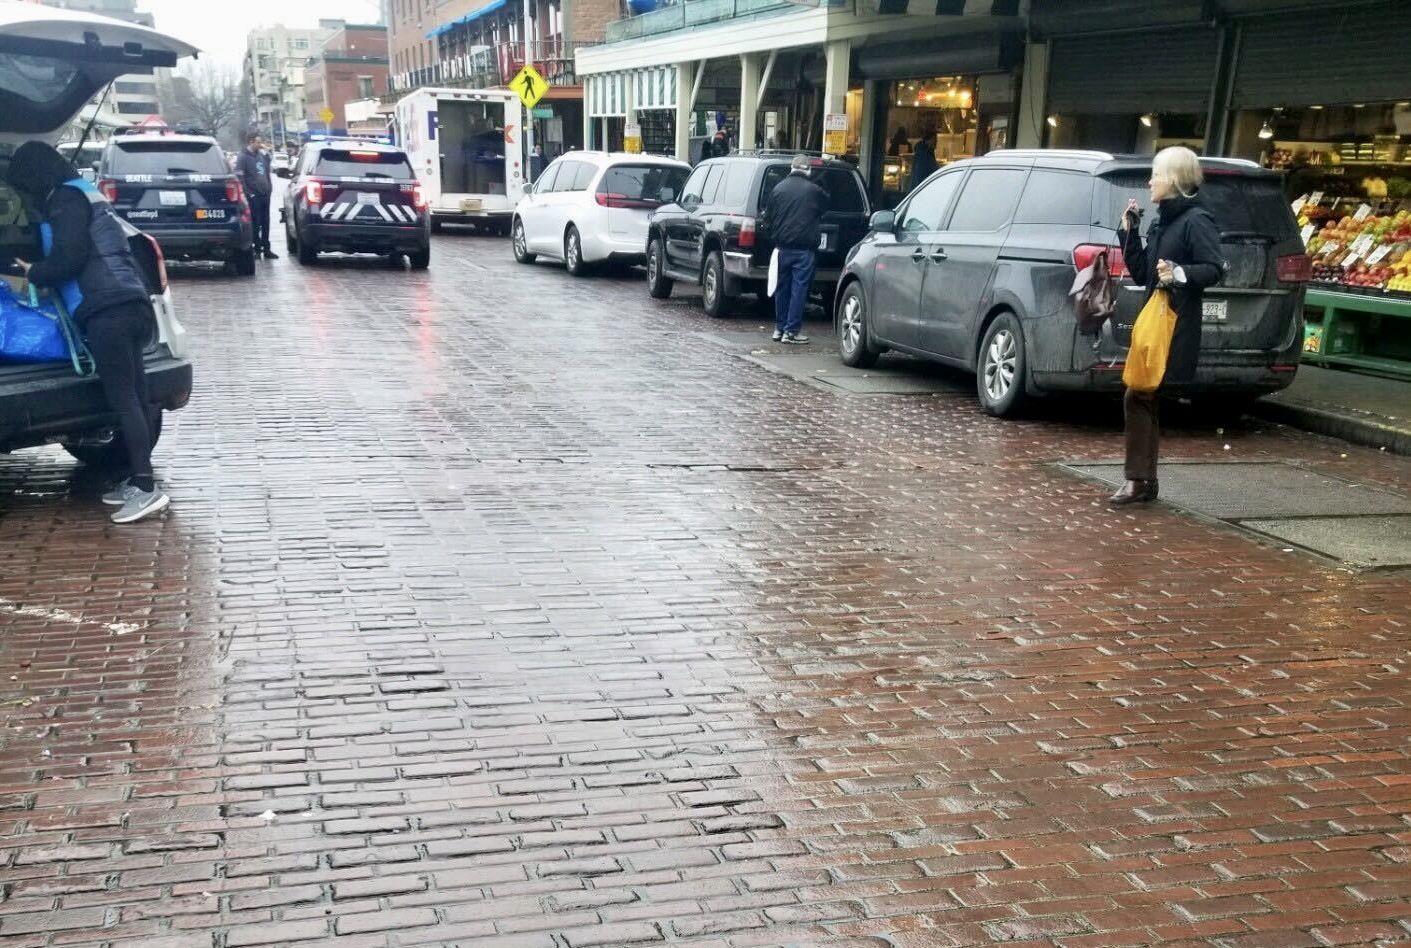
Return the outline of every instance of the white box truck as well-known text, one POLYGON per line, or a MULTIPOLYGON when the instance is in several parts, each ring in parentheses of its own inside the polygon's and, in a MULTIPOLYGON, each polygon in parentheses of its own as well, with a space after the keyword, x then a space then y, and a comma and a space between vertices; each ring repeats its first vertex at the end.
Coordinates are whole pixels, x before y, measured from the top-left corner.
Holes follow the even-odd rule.
POLYGON ((513 211, 523 194, 525 182, 524 111, 519 97, 512 91, 439 88, 421 88, 397 102, 394 121, 397 143, 407 152, 427 198, 433 232, 438 232, 444 223, 463 223, 508 234, 513 211))

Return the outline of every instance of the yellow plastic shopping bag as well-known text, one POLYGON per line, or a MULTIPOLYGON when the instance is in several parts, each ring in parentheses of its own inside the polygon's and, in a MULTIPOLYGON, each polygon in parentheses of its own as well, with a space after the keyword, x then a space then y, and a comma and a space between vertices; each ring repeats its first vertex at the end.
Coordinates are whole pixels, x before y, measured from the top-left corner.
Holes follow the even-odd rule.
POLYGON ((1131 341, 1123 374, 1123 382, 1128 388, 1140 392, 1153 392, 1159 388, 1164 377, 1177 319, 1177 314, 1170 304, 1168 291, 1158 290, 1152 294, 1140 313, 1133 327, 1131 341))

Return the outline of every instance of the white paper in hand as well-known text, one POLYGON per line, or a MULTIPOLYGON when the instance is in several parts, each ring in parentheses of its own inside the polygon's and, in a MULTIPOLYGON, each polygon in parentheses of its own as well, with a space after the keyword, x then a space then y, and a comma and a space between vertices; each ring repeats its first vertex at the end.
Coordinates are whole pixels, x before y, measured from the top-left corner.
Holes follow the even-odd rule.
POLYGON ((771 254, 767 282, 767 292, 770 297, 775 296, 778 282, 779 252, 776 247, 771 254))

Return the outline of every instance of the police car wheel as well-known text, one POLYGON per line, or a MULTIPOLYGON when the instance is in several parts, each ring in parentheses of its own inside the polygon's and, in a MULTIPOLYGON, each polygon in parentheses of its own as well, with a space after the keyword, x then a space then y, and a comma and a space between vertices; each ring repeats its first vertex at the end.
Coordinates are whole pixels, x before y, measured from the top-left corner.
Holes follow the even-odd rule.
POLYGON ((423 270, 428 268, 431 256, 431 252, 430 247, 428 247, 406 255, 411 269, 416 270, 423 270))
POLYGON ((306 239, 298 241, 297 253, 299 262, 303 265, 311 266, 317 264, 317 249, 306 239))
POLYGON ((433 234, 439 234, 443 232, 443 223, 433 215, 430 220, 430 229, 433 234))
POLYGON ((237 252, 231 261, 235 274, 241 276, 253 276, 256 271, 256 260, 254 251, 252 249, 237 252))

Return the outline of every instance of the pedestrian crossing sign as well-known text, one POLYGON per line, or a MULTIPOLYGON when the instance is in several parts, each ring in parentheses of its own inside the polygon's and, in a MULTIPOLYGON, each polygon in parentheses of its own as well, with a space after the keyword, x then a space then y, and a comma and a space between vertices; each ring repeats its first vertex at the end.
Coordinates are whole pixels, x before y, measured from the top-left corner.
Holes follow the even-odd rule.
POLYGON ((548 90, 548 84, 534 66, 526 63, 509 84, 509 88, 517 93, 526 108, 531 109, 540 101, 548 90))

